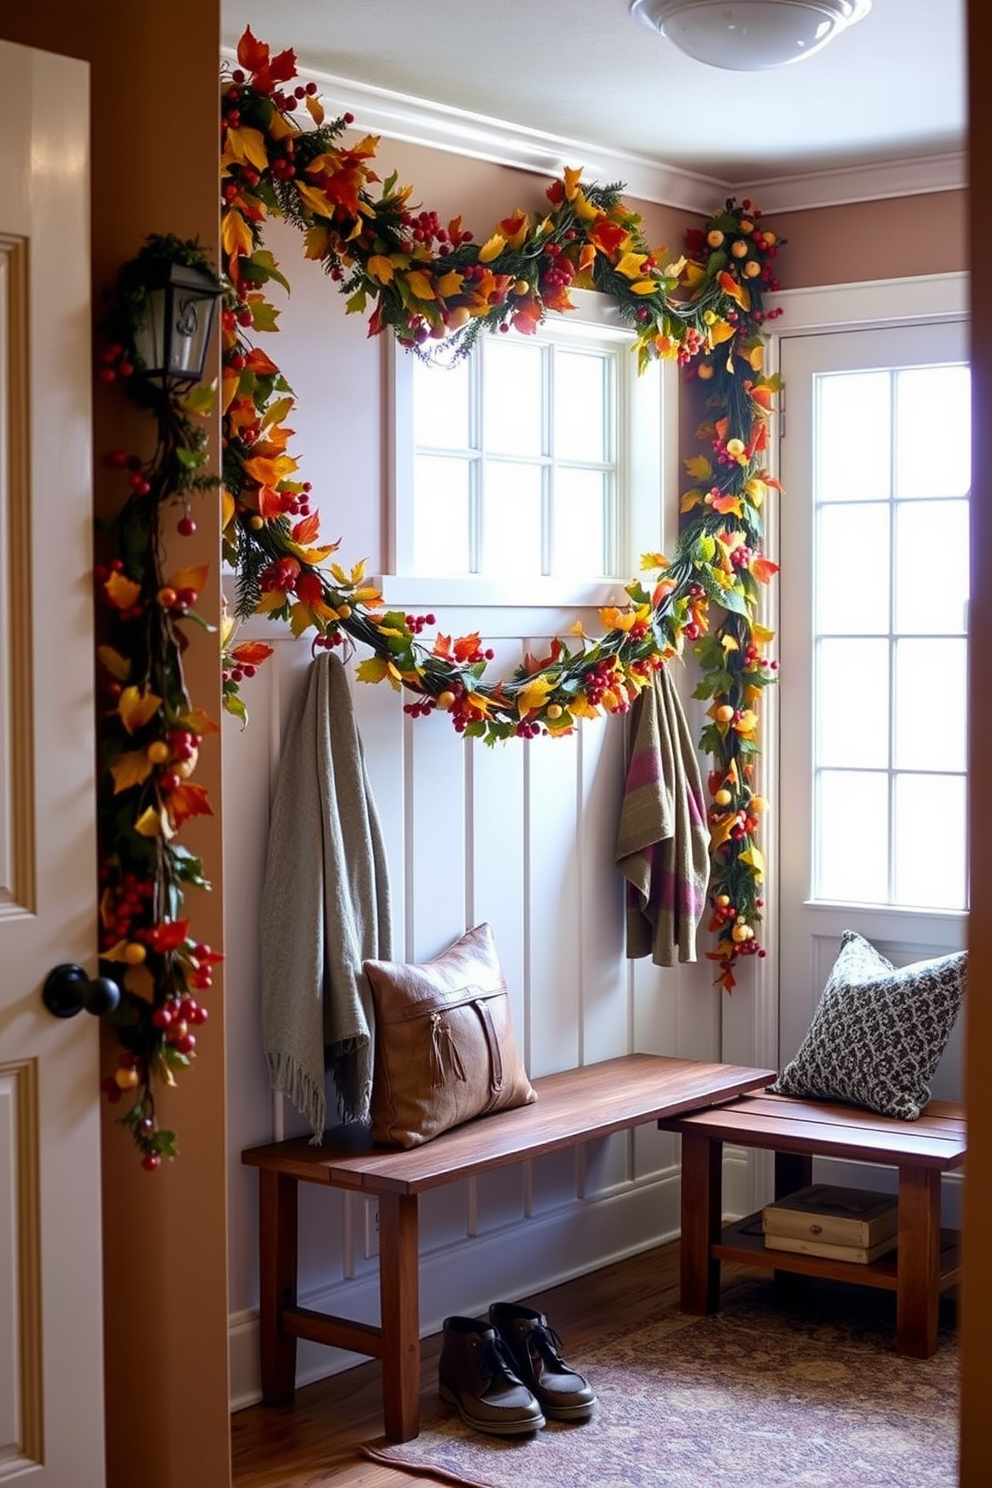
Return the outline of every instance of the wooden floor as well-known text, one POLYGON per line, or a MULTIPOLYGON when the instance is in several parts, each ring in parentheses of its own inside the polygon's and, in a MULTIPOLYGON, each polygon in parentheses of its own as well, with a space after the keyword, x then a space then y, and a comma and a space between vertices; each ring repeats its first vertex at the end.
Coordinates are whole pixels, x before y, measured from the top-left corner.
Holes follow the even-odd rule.
MULTIPOLYGON (((303 1488, 321 1473, 338 1488, 398 1488, 402 1485, 429 1484, 435 1480, 389 1469, 358 1457, 357 1446, 382 1434, 378 1362, 373 1362, 299 1390, 293 1408, 274 1409, 257 1406, 236 1413, 232 1419, 233 1484, 238 1488, 303 1488)), ((530 1298, 492 1298, 496 1300, 525 1300, 543 1310, 563 1340, 563 1356, 568 1360, 578 1348, 594 1343, 599 1335, 639 1321, 665 1305, 678 1306, 678 1249, 677 1242, 610 1266, 530 1298)), ((422 1409, 426 1412, 437 1406, 437 1364, 440 1334, 423 1341, 422 1409)), ((740 1267, 724 1266, 725 1280, 742 1273, 740 1267)))

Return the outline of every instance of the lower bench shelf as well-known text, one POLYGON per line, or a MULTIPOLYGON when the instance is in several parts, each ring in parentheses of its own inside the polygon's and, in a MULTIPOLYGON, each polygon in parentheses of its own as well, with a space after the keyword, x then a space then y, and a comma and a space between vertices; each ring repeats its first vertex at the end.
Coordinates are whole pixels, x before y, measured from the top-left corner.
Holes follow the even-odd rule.
MULTIPOLYGON (((860 1263, 785 1251, 772 1250, 764 1247, 761 1211, 723 1228, 719 1239, 711 1248, 711 1256, 722 1261, 734 1261, 748 1265, 896 1291, 898 1282, 898 1248, 870 1263, 860 1263)), ((941 1230, 938 1289, 942 1291, 960 1281, 960 1232, 946 1228, 941 1230)))

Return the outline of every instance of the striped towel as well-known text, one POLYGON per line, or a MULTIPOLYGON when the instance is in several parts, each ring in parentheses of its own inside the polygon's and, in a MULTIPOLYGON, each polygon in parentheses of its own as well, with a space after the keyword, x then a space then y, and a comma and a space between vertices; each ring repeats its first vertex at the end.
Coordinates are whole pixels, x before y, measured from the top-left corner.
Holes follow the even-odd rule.
POLYGON ((651 955, 654 964, 667 967, 696 960, 696 930, 705 907, 709 875, 709 839, 699 764, 680 702, 667 668, 656 670, 652 684, 641 692, 632 710, 630 752, 617 838, 616 864, 626 880, 626 954, 630 960, 651 955))

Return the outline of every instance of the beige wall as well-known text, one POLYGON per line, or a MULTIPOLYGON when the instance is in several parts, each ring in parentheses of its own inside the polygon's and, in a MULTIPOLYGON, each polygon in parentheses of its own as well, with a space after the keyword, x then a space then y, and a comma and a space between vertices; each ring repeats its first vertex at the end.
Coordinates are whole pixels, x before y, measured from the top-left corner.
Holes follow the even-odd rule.
MULTIPOLYGON (((217 976, 197 1065, 162 1113, 180 1132, 181 1159, 153 1176, 142 1171, 131 1143, 105 1104, 103 1217, 105 1266, 108 1488, 223 1488, 229 1479, 226 1253, 226 1174, 223 979, 217 976)), ((126 0, 50 0, 42 6, 5 5, 0 13, 0 34, 5 40, 79 57, 91 64, 92 128, 92 248, 95 310, 104 289, 152 231, 199 238, 215 258, 218 240, 217 115, 218 0, 173 0, 164 8, 126 0)), ((189 906, 200 938, 220 945, 222 893, 220 748, 213 738, 203 747, 198 779, 208 788, 216 815, 191 825, 183 841, 202 856, 215 891, 189 906)), ((117 389, 99 389, 95 399, 96 504, 109 512, 118 498, 100 461, 101 452, 118 445, 150 451, 148 422, 129 411, 117 389)), ((212 564, 211 586, 201 597, 204 614, 218 616, 218 505, 208 499, 197 508, 198 534, 182 544, 183 562, 212 564)), ((219 719, 219 668, 216 639, 196 631, 187 658, 187 677, 194 699, 219 719)), ((106 1065, 116 1064, 115 1042, 106 1037, 106 1065)))
POLYGON ((961 271, 968 266, 967 192, 960 190, 773 215, 772 228, 789 241, 780 259, 784 287, 793 288, 961 271))

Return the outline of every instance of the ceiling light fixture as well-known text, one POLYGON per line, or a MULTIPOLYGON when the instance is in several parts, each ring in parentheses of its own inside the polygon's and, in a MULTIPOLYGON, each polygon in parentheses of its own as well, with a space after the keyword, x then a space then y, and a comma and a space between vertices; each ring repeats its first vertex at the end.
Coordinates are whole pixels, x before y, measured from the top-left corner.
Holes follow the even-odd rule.
POLYGON ((630 11, 637 19, 661 33, 692 58, 712 66, 738 71, 757 71, 787 65, 811 56, 846 28, 863 18, 871 10, 871 0, 631 0, 630 11))

